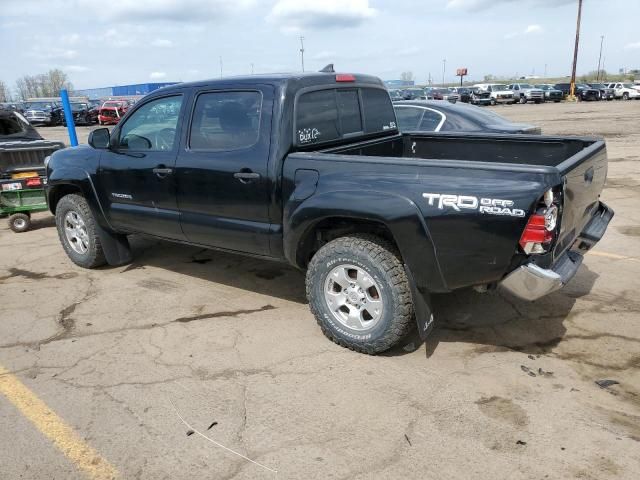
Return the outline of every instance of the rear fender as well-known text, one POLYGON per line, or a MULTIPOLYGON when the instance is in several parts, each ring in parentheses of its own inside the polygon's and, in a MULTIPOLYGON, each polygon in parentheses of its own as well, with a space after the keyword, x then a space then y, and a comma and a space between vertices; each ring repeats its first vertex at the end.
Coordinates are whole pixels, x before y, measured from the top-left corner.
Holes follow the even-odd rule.
POLYGON ((284 212, 284 241, 285 257, 293 264, 303 267, 298 251, 303 241, 320 221, 330 218, 340 218, 381 223, 389 229, 406 265, 410 268, 417 287, 422 291, 435 292, 448 291, 438 263, 435 247, 426 224, 418 208, 410 199, 387 193, 372 191, 337 191, 314 195, 300 203, 290 202, 284 212))

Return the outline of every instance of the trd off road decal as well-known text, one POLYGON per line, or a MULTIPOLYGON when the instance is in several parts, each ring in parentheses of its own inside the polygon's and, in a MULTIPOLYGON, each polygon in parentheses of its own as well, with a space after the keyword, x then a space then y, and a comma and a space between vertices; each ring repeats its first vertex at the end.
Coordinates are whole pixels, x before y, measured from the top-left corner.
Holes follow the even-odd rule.
POLYGON ((441 210, 449 208, 459 212, 463 210, 475 210, 483 214, 497 215, 517 217, 523 217, 526 215, 523 209, 513 208, 514 202, 510 200, 487 198, 479 198, 475 196, 447 194, 433 193, 423 193, 422 195, 427 201, 429 206, 433 206, 441 210))

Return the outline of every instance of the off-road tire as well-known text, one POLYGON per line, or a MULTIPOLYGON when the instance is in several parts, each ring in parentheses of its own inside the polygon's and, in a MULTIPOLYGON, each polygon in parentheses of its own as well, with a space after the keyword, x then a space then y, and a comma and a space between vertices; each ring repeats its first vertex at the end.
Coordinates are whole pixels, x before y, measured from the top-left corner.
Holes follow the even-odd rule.
POLYGON ((9 227, 13 232, 17 233, 21 233, 26 231, 30 229, 31 224, 31 220, 29 215, 25 213, 16 213, 9 216, 8 221, 9 227))
POLYGON ((314 315, 325 336, 337 344, 355 351, 368 354, 375 354, 388 350, 399 342, 415 325, 415 317, 410 285, 398 251, 391 242, 370 234, 357 234, 332 240, 317 251, 309 264, 306 276, 306 291, 311 311, 314 315), (375 281, 380 288, 380 295, 384 304, 382 316, 376 325, 369 330, 361 331, 353 330, 337 321, 326 302, 324 292, 327 277, 333 268, 342 264, 356 266, 366 271, 375 281))
POLYGON ((106 262, 99 237, 97 233, 96 224, 87 201, 83 196, 76 194, 70 194, 63 197, 58 203, 56 207, 56 224, 60 241, 68 257, 77 265, 81 267, 90 269, 104 265, 106 262), (65 234, 64 226, 65 216, 69 211, 75 211, 82 219, 86 228, 89 241, 89 245, 87 251, 83 254, 76 252, 71 246, 65 234))
POLYGON ((628 92, 624 92, 622 96, 622 99, 626 101, 627 100, 629 100, 630 96, 629 98, 629 94, 628 92))

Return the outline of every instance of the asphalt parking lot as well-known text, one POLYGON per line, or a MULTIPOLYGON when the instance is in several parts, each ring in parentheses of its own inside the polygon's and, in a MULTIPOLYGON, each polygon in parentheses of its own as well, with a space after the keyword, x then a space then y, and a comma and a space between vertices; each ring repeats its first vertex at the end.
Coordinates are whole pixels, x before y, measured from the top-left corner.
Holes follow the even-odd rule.
MULTIPOLYGON (((138 479, 424 479, 567 479, 640 478, 640 230, 640 102, 617 102, 499 106, 493 110, 513 120, 542 125, 545 134, 604 135, 608 144, 609 177, 602 199, 617 212, 604 239, 586 258, 577 276, 566 288, 532 304, 493 294, 459 291, 435 298, 438 327, 425 345, 409 337, 404 346, 377 358, 353 353, 326 340, 306 306, 302 273, 287 266, 142 238, 132 239, 136 260, 128 266, 87 271, 70 263, 60 246, 52 216, 39 213, 33 231, 14 235, 0 219, 0 478, 9 479, 133 478, 138 479), (620 382, 604 388, 595 383, 603 379, 620 382)), ((48 139, 67 139, 64 127, 38 129, 48 139)), ((84 142, 90 128, 80 127, 79 136, 84 142)))

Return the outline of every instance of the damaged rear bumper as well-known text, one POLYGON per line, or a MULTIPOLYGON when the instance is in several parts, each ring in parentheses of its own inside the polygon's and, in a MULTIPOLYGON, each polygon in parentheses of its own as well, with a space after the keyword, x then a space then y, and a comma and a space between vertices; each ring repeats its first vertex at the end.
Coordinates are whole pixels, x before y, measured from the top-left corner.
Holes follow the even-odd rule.
POLYGON ((574 242, 572 248, 560 256, 549 269, 545 269, 533 263, 522 265, 505 277, 498 287, 521 299, 532 301, 538 299, 563 287, 574 277, 582 262, 584 254, 594 246, 603 236, 614 214, 613 210, 601 202, 598 210, 581 233, 574 242))

